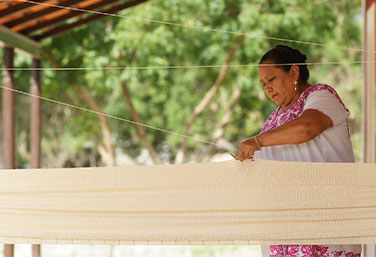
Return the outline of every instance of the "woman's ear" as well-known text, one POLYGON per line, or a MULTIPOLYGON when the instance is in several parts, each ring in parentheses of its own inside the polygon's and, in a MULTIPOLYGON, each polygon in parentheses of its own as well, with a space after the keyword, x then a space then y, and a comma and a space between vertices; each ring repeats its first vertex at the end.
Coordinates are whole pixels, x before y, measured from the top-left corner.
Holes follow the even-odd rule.
POLYGON ((290 72, 294 81, 298 81, 299 79, 299 67, 297 65, 293 64, 290 69, 290 72))

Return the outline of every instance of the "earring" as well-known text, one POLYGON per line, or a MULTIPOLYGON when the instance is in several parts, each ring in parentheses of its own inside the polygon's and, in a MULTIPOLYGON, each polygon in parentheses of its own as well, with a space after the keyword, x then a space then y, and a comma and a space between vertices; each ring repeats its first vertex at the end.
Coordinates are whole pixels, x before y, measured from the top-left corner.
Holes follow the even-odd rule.
POLYGON ((297 81, 293 81, 293 85, 295 86, 294 90, 297 91, 297 81))

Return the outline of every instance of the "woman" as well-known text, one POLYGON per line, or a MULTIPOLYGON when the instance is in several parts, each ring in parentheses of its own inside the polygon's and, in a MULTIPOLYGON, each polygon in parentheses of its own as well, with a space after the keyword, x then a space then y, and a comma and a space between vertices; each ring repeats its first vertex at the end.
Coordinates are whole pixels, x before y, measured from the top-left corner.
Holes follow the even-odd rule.
MULTIPOLYGON (((259 158, 271 160, 317 162, 354 162, 352 144, 350 139, 347 119, 349 112, 334 89, 328 85, 322 84, 312 85, 308 84, 309 72, 306 65, 300 65, 306 61, 306 56, 298 50, 283 45, 279 45, 265 53, 260 62, 259 71, 260 80, 268 97, 278 105, 266 121, 259 135, 245 140, 240 145, 238 151, 238 158, 241 162, 253 156, 259 158)), ((324 257, 360 257, 361 245, 337 245, 323 246, 313 245, 309 246, 297 245, 273 245, 271 246, 262 246, 263 256, 280 257, 285 256, 324 257)))

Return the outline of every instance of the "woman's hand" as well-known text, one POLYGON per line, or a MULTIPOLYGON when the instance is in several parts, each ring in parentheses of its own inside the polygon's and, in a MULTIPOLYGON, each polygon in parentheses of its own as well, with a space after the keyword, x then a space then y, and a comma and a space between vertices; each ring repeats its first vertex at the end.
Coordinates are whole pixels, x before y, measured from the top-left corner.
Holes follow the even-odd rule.
POLYGON ((269 146, 289 144, 298 144, 307 142, 317 136, 325 130, 333 125, 331 120, 329 117, 317 110, 308 109, 304 111, 300 117, 286 123, 274 129, 262 133, 257 136, 242 141, 239 147, 237 159, 243 161, 253 156, 255 151, 259 150, 263 147, 269 146))
POLYGON ((248 159, 254 155, 254 152, 261 149, 261 147, 257 139, 257 136, 250 138, 243 141, 241 143, 238 150, 238 160, 242 161, 241 162, 247 159, 248 159))

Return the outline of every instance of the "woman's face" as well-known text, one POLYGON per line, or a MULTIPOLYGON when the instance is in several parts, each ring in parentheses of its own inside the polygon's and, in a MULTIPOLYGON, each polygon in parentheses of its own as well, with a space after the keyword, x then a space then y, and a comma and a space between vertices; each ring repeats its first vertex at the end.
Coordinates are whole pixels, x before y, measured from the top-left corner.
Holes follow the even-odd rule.
MULTIPOLYGON (((259 74, 260 82, 264 85, 264 89, 268 97, 275 103, 280 106, 286 107, 290 104, 297 93, 295 90, 295 86, 292 82, 296 81, 294 71, 295 69, 293 65, 288 73, 277 66, 259 66, 259 74)), ((265 62, 262 64, 273 64, 270 62, 265 62)))

